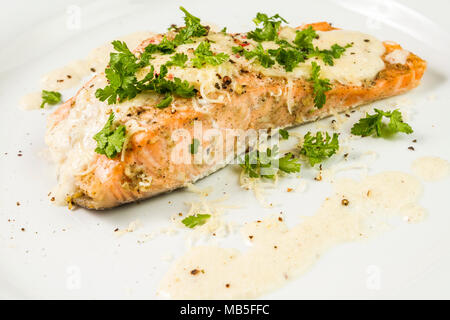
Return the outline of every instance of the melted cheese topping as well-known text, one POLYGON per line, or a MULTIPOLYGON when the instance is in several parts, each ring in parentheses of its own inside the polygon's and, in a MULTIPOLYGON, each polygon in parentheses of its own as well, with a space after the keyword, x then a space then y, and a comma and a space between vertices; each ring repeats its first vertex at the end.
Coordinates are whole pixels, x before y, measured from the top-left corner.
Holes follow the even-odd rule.
POLYGON ((363 239, 385 230, 390 217, 400 216, 411 222, 421 221, 426 211, 417 203, 422 190, 420 182, 412 176, 401 172, 387 172, 370 176, 359 182, 347 178, 336 183, 333 195, 325 200, 314 216, 304 217, 303 222, 291 229, 287 227, 279 216, 274 216, 265 220, 248 224, 241 230, 244 237, 252 246, 244 253, 234 249, 211 246, 193 247, 173 265, 161 283, 159 294, 176 299, 246 299, 256 297, 283 284, 289 279, 305 272, 311 267, 321 254, 340 243, 363 239), (190 273, 195 269, 203 271, 198 273, 190 273))
POLYGON ((410 55, 410 52, 405 50, 399 49, 397 49, 386 55, 385 60, 390 63, 393 64, 402 64, 402 65, 406 64, 408 56, 410 55))

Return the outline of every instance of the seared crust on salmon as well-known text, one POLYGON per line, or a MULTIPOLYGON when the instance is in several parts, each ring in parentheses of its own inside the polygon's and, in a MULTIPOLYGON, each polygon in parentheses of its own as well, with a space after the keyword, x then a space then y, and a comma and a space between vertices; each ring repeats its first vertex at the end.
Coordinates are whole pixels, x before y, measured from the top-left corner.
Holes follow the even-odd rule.
MULTIPOLYGON (((184 108, 175 109, 171 108, 159 109, 153 106, 137 105, 127 115, 129 119, 139 121, 142 128, 130 135, 121 155, 111 159, 98 153, 89 163, 89 169, 82 173, 74 176, 75 191, 70 194, 70 200, 83 207, 95 209, 103 209, 146 198, 182 187, 210 174, 227 164, 232 158, 199 164, 191 163, 175 163, 171 156, 175 143, 171 138, 175 130, 184 129, 192 135, 195 121, 201 121, 203 133, 209 129, 215 129, 225 134, 225 129, 236 129, 249 130, 285 128, 320 119, 373 101, 401 94, 418 86, 426 68, 426 62, 410 52, 404 64, 392 63, 385 58, 395 50, 401 50, 400 45, 392 43, 383 43, 386 52, 381 56, 386 66, 373 78, 356 85, 333 82, 332 89, 326 93, 326 103, 321 109, 315 108, 313 90, 310 82, 306 79, 295 79, 288 83, 287 78, 270 76, 243 69, 232 79, 233 87, 225 85, 230 79, 221 79, 220 88, 207 97, 213 101, 224 95, 229 97, 222 102, 212 102, 208 104, 208 112, 204 112, 196 106, 197 102, 192 99, 175 97, 173 104, 184 108)), ((70 114, 80 92, 94 90, 95 77, 85 85, 76 96, 66 102, 51 115, 48 126, 50 131, 70 114)), ((317 31, 330 31, 335 29, 325 22, 310 24, 317 31)), ((148 43, 161 41, 161 37, 145 40, 136 52, 142 52, 148 43)), ((208 149, 212 141, 201 141, 203 149, 208 149)), ((225 151, 234 147, 233 143, 224 146, 225 151)), ((306 25, 299 28, 305 28, 310 25, 306 25)))

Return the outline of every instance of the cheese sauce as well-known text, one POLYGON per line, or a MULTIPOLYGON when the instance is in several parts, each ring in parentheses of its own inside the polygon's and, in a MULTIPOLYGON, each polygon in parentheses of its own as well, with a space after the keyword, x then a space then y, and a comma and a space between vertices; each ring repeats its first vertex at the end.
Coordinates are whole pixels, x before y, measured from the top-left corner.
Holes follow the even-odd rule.
POLYGON ((425 181, 436 181, 441 180, 448 176, 450 172, 450 164, 448 161, 438 157, 426 156, 427 157, 422 157, 415 160, 412 165, 412 169, 413 173, 425 181))
POLYGON ((334 194, 325 200, 314 216, 304 217, 301 223, 289 230, 278 215, 259 222, 250 223, 243 227, 242 232, 244 239, 251 242, 251 247, 244 253, 234 249, 211 246, 193 247, 171 267, 160 284, 159 295, 176 299, 245 299, 257 297, 284 284, 288 280, 305 272, 316 262, 319 256, 338 244, 367 238, 386 230, 390 217, 403 217, 406 221, 415 222, 422 220, 426 211, 417 203, 422 190, 420 182, 412 176, 401 172, 386 172, 368 177, 359 182, 349 179, 339 180, 334 187, 334 194))
MULTIPOLYGON (((40 78, 40 85, 42 90, 55 91, 60 91, 73 88, 79 86, 84 78, 97 72, 103 72, 107 65, 109 60, 109 54, 114 50, 111 44, 107 43, 92 50, 85 59, 73 61, 63 67, 53 70, 40 78)), ((154 33, 142 31, 134 33, 118 38, 118 40, 125 41, 131 51, 144 40, 154 36, 154 33)), ((20 101, 21 108, 27 110, 38 109, 42 103, 41 92, 34 92, 24 96, 20 101)))

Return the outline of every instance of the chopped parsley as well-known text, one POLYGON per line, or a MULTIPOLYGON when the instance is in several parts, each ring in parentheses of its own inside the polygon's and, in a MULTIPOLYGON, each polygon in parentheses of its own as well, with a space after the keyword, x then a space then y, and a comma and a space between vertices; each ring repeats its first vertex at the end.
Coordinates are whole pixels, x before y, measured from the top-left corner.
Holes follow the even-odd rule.
POLYGON ((199 140, 195 138, 194 138, 191 143, 189 149, 191 154, 196 154, 198 152, 198 148, 200 144, 199 140))
POLYGON ((210 214, 195 214, 197 215, 192 215, 185 218, 181 221, 185 226, 189 228, 193 228, 197 226, 200 226, 206 223, 207 221, 211 216, 210 214))
POLYGON ((262 24, 262 28, 257 28, 253 31, 247 33, 247 37, 254 40, 258 42, 267 41, 275 41, 278 37, 278 31, 282 22, 287 23, 287 21, 283 18, 277 14, 271 17, 266 14, 262 13, 257 13, 257 16, 252 20, 257 26, 262 24))
POLYGON ((184 20, 185 22, 185 27, 181 29, 179 33, 175 37, 173 42, 177 46, 186 43, 190 43, 194 42, 190 39, 193 37, 197 37, 206 36, 208 33, 208 29, 204 26, 200 24, 200 19, 190 14, 185 8, 181 7, 180 8, 185 14, 184 20))
POLYGON ((131 99, 143 91, 152 91, 166 95, 165 100, 165 104, 169 100, 168 95, 175 95, 186 98, 193 97, 196 91, 187 81, 176 78, 172 81, 163 78, 167 75, 167 67, 174 66, 184 67, 188 57, 184 54, 176 53, 167 64, 162 66, 159 75, 154 75, 154 68, 152 67, 150 72, 143 80, 138 81, 136 77, 136 72, 140 69, 150 65, 151 55, 157 52, 164 54, 172 54, 177 46, 184 43, 192 42, 191 37, 197 37, 206 35, 209 30, 200 24, 200 19, 187 12, 184 8, 179 7, 185 14, 185 19, 186 27, 182 28, 173 41, 168 40, 166 37, 158 44, 149 44, 139 58, 138 58, 130 51, 125 42, 117 41, 112 42, 114 48, 116 52, 111 53, 108 68, 105 69, 105 74, 109 84, 103 89, 99 88, 96 92, 96 97, 101 101, 107 101, 110 105, 127 99, 131 99))
POLYGON ((305 61, 305 54, 297 49, 289 45, 285 41, 281 41, 279 49, 269 49, 268 52, 281 66, 283 66, 286 72, 291 72, 300 63, 305 61))
POLYGON ((166 96, 166 97, 159 102, 156 106, 157 108, 162 109, 166 108, 167 107, 171 104, 173 100, 173 96, 169 95, 166 96))
POLYGON ((252 178, 261 178, 274 179, 276 175, 279 171, 286 173, 300 172, 300 164, 296 158, 292 154, 288 153, 282 157, 278 158, 278 147, 274 146, 273 148, 267 148, 265 152, 256 150, 246 153, 243 158, 240 159, 240 165, 248 176, 252 178), (278 167, 275 165, 278 161, 278 167))
POLYGON ((320 50, 317 48, 312 52, 310 53, 309 57, 316 56, 323 60, 325 64, 332 66, 334 66, 334 62, 333 59, 337 59, 340 58, 347 48, 351 47, 353 45, 349 44, 348 44, 344 47, 341 46, 337 44, 332 45, 332 46, 330 50, 320 50))
POLYGON ((246 50, 242 47, 238 46, 232 47, 232 49, 233 53, 242 55, 248 60, 252 59, 252 58, 256 57, 256 59, 263 67, 267 68, 272 67, 275 63, 275 62, 271 57, 268 51, 264 50, 260 42, 258 44, 254 50, 250 51, 246 50))
POLYGON ((109 158, 114 158, 120 151, 121 153, 126 137, 126 127, 123 125, 114 126, 114 113, 111 113, 105 125, 93 138, 93 139, 97 141, 97 147, 95 150, 97 153, 106 155, 109 158))
POLYGON ((186 54, 182 53, 176 53, 176 54, 172 56, 170 61, 166 63, 167 68, 168 67, 173 66, 177 66, 182 68, 186 67, 185 65, 186 61, 187 63, 188 57, 186 54))
POLYGON ((283 140, 287 140, 289 137, 289 132, 287 130, 283 129, 279 129, 279 133, 280 135, 283 140))
POLYGON ((42 102, 40 106, 40 108, 44 108, 45 104, 54 105, 60 102, 61 100, 61 93, 53 91, 50 91, 42 90, 41 97, 42 98, 42 102))
POLYGON ((316 164, 320 163, 333 155, 338 151, 339 147, 338 134, 334 133, 332 138, 327 131, 324 138, 322 132, 318 131, 315 136, 308 132, 304 137, 304 141, 302 146, 300 150, 300 154, 308 158, 310 165, 313 166, 316 164))
POLYGON ((138 82, 135 75, 136 71, 142 66, 136 56, 130 51, 125 42, 117 41, 118 40, 112 42, 113 47, 117 52, 110 53, 109 67, 104 70, 109 83, 104 89, 99 88, 96 92, 96 96, 99 100, 103 101, 107 100, 108 104, 113 104, 117 102, 117 99, 122 100, 134 98, 140 91, 137 86, 138 82))
POLYGON ((351 132, 352 134, 361 136, 365 137, 366 136, 374 135, 378 137, 385 137, 398 132, 402 132, 408 134, 414 132, 410 125, 404 122, 402 116, 401 112, 397 110, 389 111, 384 111, 374 108, 375 114, 370 115, 366 112, 366 117, 361 119, 352 127, 351 132), (383 117, 389 118, 389 124, 382 123, 383 117))
POLYGON ((198 46, 194 52, 195 57, 192 60, 193 66, 197 68, 201 68, 207 64, 214 66, 220 65, 221 64, 229 59, 229 55, 225 53, 221 53, 215 54, 210 49, 210 43, 206 41, 202 41, 198 46))
POLYGON ((325 93, 330 90, 331 90, 331 85, 329 80, 327 79, 321 79, 320 76, 320 67, 317 63, 313 61, 312 64, 312 68, 311 77, 309 80, 312 82, 314 95, 314 103, 315 107, 319 109, 323 107, 326 101, 326 97, 325 93))

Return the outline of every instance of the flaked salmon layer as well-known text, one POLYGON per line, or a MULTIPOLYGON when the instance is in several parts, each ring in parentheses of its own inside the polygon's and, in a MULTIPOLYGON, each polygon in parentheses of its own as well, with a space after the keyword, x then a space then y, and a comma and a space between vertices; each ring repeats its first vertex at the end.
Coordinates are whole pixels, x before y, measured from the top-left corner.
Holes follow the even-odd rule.
MULTIPOLYGON (((212 129, 226 136, 229 129, 250 130, 285 128, 317 120, 365 104, 381 99, 401 94, 418 86, 426 67, 426 62, 412 53, 408 55, 405 64, 391 64, 384 58, 391 52, 402 49, 399 44, 384 43, 386 51, 382 57, 385 63, 385 69, 378 73, 375 79, 367 81, 360 86, 333 83, 332 89, 326 93, 326 104, 320 109, 314 108, 312 85, 306 80, 295 80, 289 83, 287 79, 279 77, 269 77, 244 70, 232 80, 238 84, 239 91, 225 87, 209 98, 214 99, 226 92, 230 99, 222 103, 210 103, 208 112, 203 112, 196 107, 192 99, 176 99, 175 104, 186 106, 181 110, 146 108, 138 108, 126 115, 131 119, 139 119, 140 123, 147 123, 145 130, 136 133, 130 137, 123 156, 110 159, 103 155, 97 154, 91 164, 89 172, 75 177, 76 191, 69 199, 76 204, 90 209, 104 209, 147 198, 182 187, 208 175, 227 165, 239 153, 246 150, 237 148, 234 139, 226 140, 224 145, 217 146, 215 139, 201 141, 203 150, 222 150, 228 157, 205 163, 196 164, 191 161, 180 163, 173 161, 173 155, 176 144, 171 137, 175 131, 183 129, 193 137, 195 121, 201 122, 203 134, 212 129)), ((50 128, 69 115, 76 96, 61 106, 49 119, 50 128)), ((326 31, 333 30, 329 23, 311 24, 315 30, 326 31)), ((149 42, 144 41, 141 48, 149 42)))

